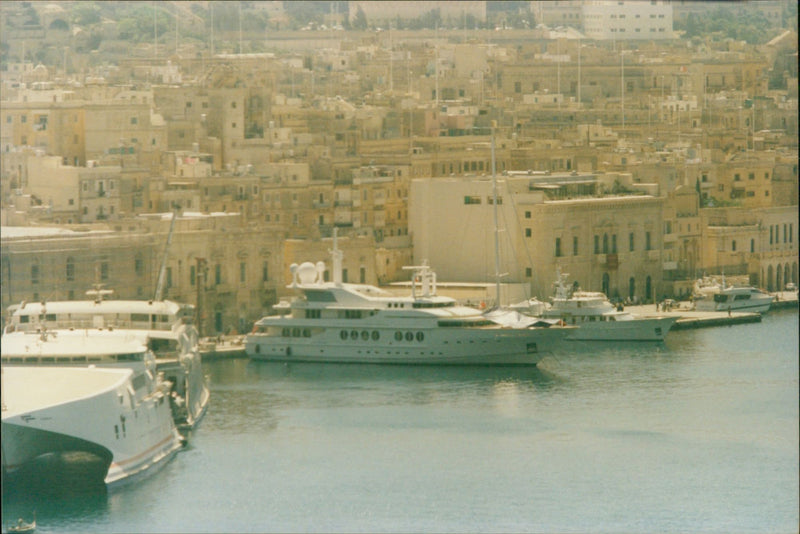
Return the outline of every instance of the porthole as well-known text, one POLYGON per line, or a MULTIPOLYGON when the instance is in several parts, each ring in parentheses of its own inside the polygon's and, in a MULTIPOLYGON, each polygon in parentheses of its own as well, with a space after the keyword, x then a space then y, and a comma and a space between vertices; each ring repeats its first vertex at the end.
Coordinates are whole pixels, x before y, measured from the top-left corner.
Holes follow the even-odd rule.
POLYGON ((416 333, 416 338, 418 342, 422 342, 424 339, 424 333, 420 331, 416 333))
POLYGON ((410 341, 409 342, 414 340, 414 335, 413 333, 409 331, 410 332, 406 332, 405 337, 406 341, 410 341))
POLYGON ((307 328, 305 329, 303 329, 302 333, 303 337, 305 337, 307 338, 311 336, 310 330, 307 328))
POLYGON ((369 332, 365 330, 361 332, 361 339, 365 341, 369 340, 369 332))
POLYGON ((300 337, 300 329, 298 328, 293 328, 292 331, 292 337, 300 337))
POLYGON ((346 330, 342 330, 341 332, 340 330, 340 338, 343 340, 347 340, 348 338, 348 333, 346 330))
POLYGON ((398 331, 396 331, 394 335, 395 340, 398 341, 402 341, 403 337, 403 336, 402 332, 398 331))
POLYGON ((379 340, 380 336, 380 333, 377 331, 372 331, 371 337, 373 338, 371 339, 375 341, 379 340))
POLYGON ((359 335, 357 331, 356 330, 352 330, 350 333, 350 336, 352 340, 357 340, 359 335))
POLYGON ((285 337, 289 337, 290 335, 290 329, 288 328, 283 328, 282 331, 282 336, 285 337))

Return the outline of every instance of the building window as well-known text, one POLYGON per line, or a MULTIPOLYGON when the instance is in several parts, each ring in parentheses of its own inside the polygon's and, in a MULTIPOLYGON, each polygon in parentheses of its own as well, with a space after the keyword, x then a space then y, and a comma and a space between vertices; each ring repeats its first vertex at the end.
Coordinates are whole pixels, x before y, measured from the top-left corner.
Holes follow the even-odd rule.
POLYGON ((573 255, 576 256, 578 255, 578 238, 577 236, 573 236, 573 255))
POLYGON ((39 280, 40 272, 38 263, 35 263, 31 265, 31 284, 38 284, 39 280))
POLYGON ((736 240, 732 240, 731 245, 731 249, 734 253, 736 251, 737 243, 736 245, 736 240))
POLYGON ((480 196, 465 196, 464 199, 464 204, 466 205, 481 204, 481 200, 480 196))
POLYGON ((167 267, 166 272, 166 288, 171 288, 172 286, 172 267, 167 267))
POLYGON ((105 261, 100 263, 100 277, 101 281, 107 281, 109 278, 109 266, 108 262, 105 261))
POLYGON ((265 260, 262 264, 262 282, 267 282, 269 279, 269 271, 268 264, 265 260))
POLYGON ((196 282, 196 266, 191 264, 190 269, 190 286, 194 286, 196 282))
POLYGON ((532 276, 532 268, 528 267, 525 270, 525 275, 527 278, 531 278, 532 276))
POLYGON ((529 211, 525 211, 524 216, 526 219, 530 219, 531 217, 531 212, 529 211))
POLYGON ((240 262, 239 270, 240 278, 240 283, 242 284, 246 283, 246 262, 240 262))
POLYGON ((603 237, 603 251, 602 249, 603 254, 607 254, 609 251, 609 247, 608 234, 604 234, 603 237))
POLYGON ((594 254, 599 254, 600 250, 599 249, 599 237, 598 235, 594 235, 594 254))
POLYGON ((525 228, 525 237, 531 237, 532 235, 532 229, 530 228, 525 228))
POLYGON ((645 250, 649 251, 650 249, 651 251, 651 233, 648 231, 645 236, 646 240, 645 246, 645 250))
POLYGON ((219 285, 222 283, 221 278, 221 265, 219 264, 215 264, 215 285, 219 285))
POLYGON ((769 241, 770 245, 772 245, 774 241, 773 234, 774 228, 771 224, 770 227, 770 237, 769 241))
POLYGON ((556 257, 560 257, 562 256, 561 249, 561 239, 562 238, 558 237, 555 240, 555 255, 556 257))
POLYGON ((75 277, 75 266, 73 257, 68 257, 66 261, 66 281, 74 281, 75 277))
POLYGON ((130 122, 131 125, 136 125, 138 122, 138 118, 136 117, 131 117, 130 122))
POLYGON ((750 244, 750 252, 753 253, 755 252, 755 240, 753 239, 751 239, 750 244))
POLYGON ((614 254, 618 253, 617 252, 617 238, 616 234, 613 234, 612 237, 612 245, 611 252, 614 254))

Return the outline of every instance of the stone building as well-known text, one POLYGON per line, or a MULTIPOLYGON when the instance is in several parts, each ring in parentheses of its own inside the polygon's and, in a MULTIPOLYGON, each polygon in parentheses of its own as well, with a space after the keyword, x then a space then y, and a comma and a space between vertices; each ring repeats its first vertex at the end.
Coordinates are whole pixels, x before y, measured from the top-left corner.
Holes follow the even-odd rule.
MULTIPOLYGON (((663 217, 664 199, 648 195, 626 196, 594 196, 599 176, 571 174, 563 175, 505 176, 498 180, 498 243, 500 268, 505 283, 529 283, 532 296, 548 297, 558 269, 567 272, 587 290, 604 291, 612 297, 650 299, 665 292, 662 281, 663 217)), ((487 178, 435 178, 412 180, 408 222, 413 242, 415 263, 428 260, 442 281, 465 282, 487 282, 495 279, 495 229, 492 179, 487 178)))

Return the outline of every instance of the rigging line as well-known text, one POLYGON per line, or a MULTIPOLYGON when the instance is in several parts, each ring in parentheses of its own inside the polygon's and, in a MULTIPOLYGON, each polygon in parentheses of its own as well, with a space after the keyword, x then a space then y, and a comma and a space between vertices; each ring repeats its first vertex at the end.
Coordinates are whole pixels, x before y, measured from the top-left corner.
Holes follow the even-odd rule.
MULTIPOLYGON (((527 298, 531 298, 531 285, 536 282, 534 263, 523 232, 522 239, 521 239, 526 256, 531 267, 531 283, 524 285, 527 298)), ((505 180, 505 186, 507 195, 510 199, 511 205, 514 212, 515 219, 518 225, 520 220, 519 213, 517 210, 517 206, 509 186, 508 180, 505 180)), ((521 266, 517 266, 521 269, 521 266)))

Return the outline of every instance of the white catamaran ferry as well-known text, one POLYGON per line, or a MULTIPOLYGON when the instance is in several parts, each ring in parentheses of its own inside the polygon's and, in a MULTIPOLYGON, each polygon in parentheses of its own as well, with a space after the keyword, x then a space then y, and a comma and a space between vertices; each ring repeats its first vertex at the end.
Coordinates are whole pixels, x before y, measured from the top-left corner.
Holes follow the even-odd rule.
POLYGON ((176 405, 176 423, 182 431, 190 430, 197 424, 206 411, 209 400, 209 388, 203 372, 200 354, 198 348, 198 334, 192 323, 193 307, 165 300, 109 300, 105 299, 112 291, 98 289, 87 292, 94 300, 23 303, 13 308, 3 336, 3 356, 5 361, 6 352, 5 345, 6 337, 12 334, 38 335, 43 332, 74 331, 82 330, 93 333, 122 330, 138 337, 155 354, 157 368, 174 386, 173 401, 176 405))
POLYGON ((492 365, 536 364, 544 354, 554 350, 574 328, 555 326, 552 322, 540 321, 526 328, 508 328, 486 318, 479 310, 457 304, 454 299, 436 295, 436 275, 427 265, 406 268, 413 270, 411 296, 398 297, 372 285, 342 283, 342 253, 337 248, 334 235, 332 281, 324 281, 325 266, 323 262, 292 265, 292 287, 301 294, 289 304, 287 314, 264 317, 257 322, 253 332, 246 337, 246 352, 251 359, 260 360, 405 364, 459 364, 492 365))
POLYGON ((167 462, 185 443, 174 424, 170 398, 172 384, 156 371, 155 357, 138 336, 129 333, 108 331, 98 332, 64 330, 33 335, 17 332, 4 335, 2 341, 2 428, 3 474, 11 479, 38 460, 48 456, 67 455, 83 455, 92 459, 90 472, 107 485, 114 486, 150 473, 167 462))

